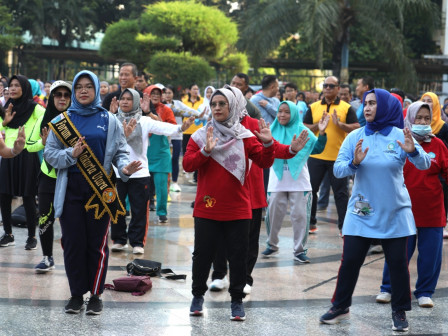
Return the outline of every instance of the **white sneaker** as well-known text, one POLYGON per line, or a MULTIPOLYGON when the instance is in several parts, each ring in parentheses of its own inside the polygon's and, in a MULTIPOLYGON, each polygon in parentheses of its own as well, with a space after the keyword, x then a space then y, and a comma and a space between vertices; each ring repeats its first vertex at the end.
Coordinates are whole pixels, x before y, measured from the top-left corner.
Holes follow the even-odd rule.
POLYGON ((243 290, 243 292, 247 295, 251 294, 251 291, 252 287, 250 285, 246 284, 243 290))
POLYGON ((181 189, 179 185, 177 185, 179 184, 174 182, 172 183, 171 183, 170 187, 170 191, 175 192, 181 192, 181 189))
POLYGON ((430 297, 421 296, 423 297, 418 298, 418 303, 420 307, 425 308, 431 308, 435 305, 430 297))
POLYGON ((374 245, 373 247, 372 245, 368 252, 370 254, 378 254, 383 253, 383 250, 382 245, 374 245))
POLYGON ((133 254, 144 254, 144 248, 139 246, 135 246, 134 248, 133 246, 133 254))
POLYGON ((376 302, 379 303, 389 303, 391 300, 391 293, 385 292, 380 292, 376 297, 376 302))
POLYGON ((226 276, 222 279, 214 279, 210 285, 210 290, 213 291, 220 291, 228 287, 229 283, 226 276))
POLYGON ((118 252, 123 251, 128 248, 128 245, 127 244, 123 245, 124 244, 120 244, 116 243, 118 244, 113 244, 111 248, 111 251, 114 252, 118 252))

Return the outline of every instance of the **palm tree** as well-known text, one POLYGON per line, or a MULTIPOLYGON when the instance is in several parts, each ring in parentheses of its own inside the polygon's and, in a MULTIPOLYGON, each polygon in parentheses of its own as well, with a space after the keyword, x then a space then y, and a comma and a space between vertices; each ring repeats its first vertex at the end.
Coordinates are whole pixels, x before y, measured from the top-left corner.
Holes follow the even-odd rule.
POLYGON ((370 39, 376 41, 384 58, 390 61, 397 76, 397 83, 403 87, 412 85, 416 79, 416 73, 413 63, 406 55, 405 39, 402 33, 405 20, 405 13, 417 12, 422 16, 432 17, 434 26, 440 21, 440 10, 435 3, 430 0, 275 0, 265 1, 261 0, 258 4, 250 6, 246 12, 242 21, 241 28, 240 46, 250 54, 253 63, 257 64, 279 45, 280 40, 290 34, 300 31, 305 39, 313 44, 316 51, 316 66, 322 69, 322 53, 324 49, 332 51, 333 69, 337 75, 346 74, 343 68, 341 72, 341 64, 348 63, 346 59, 342 59, 343 50, 348 50, 350 33, 354 33, 353 26, 361 24, 369 33, 370 39))

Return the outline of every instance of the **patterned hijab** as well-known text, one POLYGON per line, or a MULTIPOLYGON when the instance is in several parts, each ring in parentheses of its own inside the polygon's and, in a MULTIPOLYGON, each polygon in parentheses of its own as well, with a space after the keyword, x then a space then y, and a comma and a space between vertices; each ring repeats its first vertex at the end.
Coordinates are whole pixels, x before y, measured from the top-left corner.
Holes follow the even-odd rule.
POLYGON ((119 99, 121 99, 124 93, 128 92, 132 95, 133 101, 132 108, 130 112, 125 113, 119 108, 116 116, 120 122, 126 121, 126 123, 129 123, 131 119, 135 119, 138 122, 134 130, 126 139, 129 146, 133 149, 135 153, 139 154, 143 154, 143 145, 142 138, 143 134, 141 125, 139 121, 142 116, 142 110, 140 104, 140 95, 136 90, 132 89, 125 89, 120 95, 119 99))
MULTIPOLYGON (((408 108, 406 117, 404 121, 405 123, 405 127, 406 127, 410 130, 412 130, 412 125, 414 124, 418 111, 423 107, 429 108, 431 120, 432 120, 432 111, 429 105, 430 104, 425 103, 421 101, 417 101, 413 103, 408 107, 408 108)), ((413 133, 412 132, 413 137, 418 141, 420 142, 424 141, 426 142, 430 142, 432 137, 434 137, 433 133, 423 136, 413 133)))
POLYGON ((239 180, 244 186, 246 170, 246 159, 243 138, 254 137, 253 133, 240 124, 240 116, 242 112, 242 108, 233 92, 227 88, 222 88, 215 91, 211 98, 211 102, 216 95, 223 95, 226 99, 229 105, 229 115, 226 121, 220 122, 216 121, 213 117, 205 126, 195 132, 192 136, 193 139, 200 148, 203 148, 206 144, 207 129, 211 126, 213 127, 213 137, 218 138, 218 142, 211 153, 211 157, 225 169, 239 180))

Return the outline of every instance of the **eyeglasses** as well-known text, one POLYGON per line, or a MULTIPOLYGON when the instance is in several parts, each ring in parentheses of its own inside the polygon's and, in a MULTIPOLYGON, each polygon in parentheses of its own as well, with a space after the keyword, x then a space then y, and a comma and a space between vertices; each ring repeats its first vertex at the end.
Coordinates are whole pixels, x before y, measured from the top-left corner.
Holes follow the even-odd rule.
POLYGON ((71 94, 70 96, 70 93, 66 92, 57 92, 52 95, 55 95, 53 96, 57 98, 61 98, 63 97, 67 99, 70 98, 71 94))
POLYGON ((90 84, 90 85, 83 86, 79 85, 76 85, 75 87, 75 91, 80 91, 84 90, 84 89, 88 91, 90 90, 94 90, 95 87, 94 86, 90 84))
POLYGON ((340 85, 332 84, 323 84, 323 88, 327 88, 334 89, 334 88, 339 86, 340 85))
POLYGON ((213 102, 210 104, 212 108, 216 108, 218 106, 222 108, 228 104, 228 103, 221 101, 219 102, 213 102))

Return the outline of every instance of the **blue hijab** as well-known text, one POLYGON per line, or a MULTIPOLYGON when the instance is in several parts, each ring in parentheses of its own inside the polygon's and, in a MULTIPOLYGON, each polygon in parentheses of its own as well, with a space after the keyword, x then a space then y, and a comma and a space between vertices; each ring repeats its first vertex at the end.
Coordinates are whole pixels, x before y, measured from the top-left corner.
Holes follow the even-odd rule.
POLYGON ((41 90, 40 86, 36 80, 32 79, 28 79, 30 83, 32 89, 32 93, 33 97, 36 96, 40 96, 41 94, 41 90))
POLYGON ((298 137, 303 130, 307 130, 310 139, 302 150, 301 150, 292 158, 287 160, 281 159, 275 159, 273 166, 274 171, 278 179, 281 180, 283 176, 283 166, 285 162, 288 164, 289 170, 293 179, 297 180, 303 167, 312 151, 317 140, 316 136, 306 127, 304 125, 299 115, 298 107, 293 103, 289 101, 282 101, 279 106, 277 112, 282 104, 287 104, 290 110, 291 117, 287 125, 281 125, 276 117, 270 128, 271 128, 272 137, 282 144, 289 145, 296 134, 298 137))
POLYGON ((76 113, 80 115, 86 116, 94 114, 102 111, 107 112, 107 110, 101 106, 100 91, 100 83, 98 78, 95 74, 90 71, 86 70, 82 70, 76 75, 73 81, 73 88, 71 96, 71 104, 67 111, 71 112, 76 113), (94 85, 95 89, 95 97, 93 101, 88 105, 83 105, 78 102, 76 98, 75 87, 79 79, 82 75, 87 75, 92 81, 94 85))
POLYGON ((366 96, 370 93, 374 93, 377 101, 377 106, 375 118, 373 122, 367 122, 365 128, 366 135, 371 135, 377 131, 386 136, 389 134, 393 127, 404 129, 404 123, 403 110, 400 102, 387 91, 383 89, 373 89, 364 93, 363 100, 363 110, 365 107, 365 102, 366 96))

